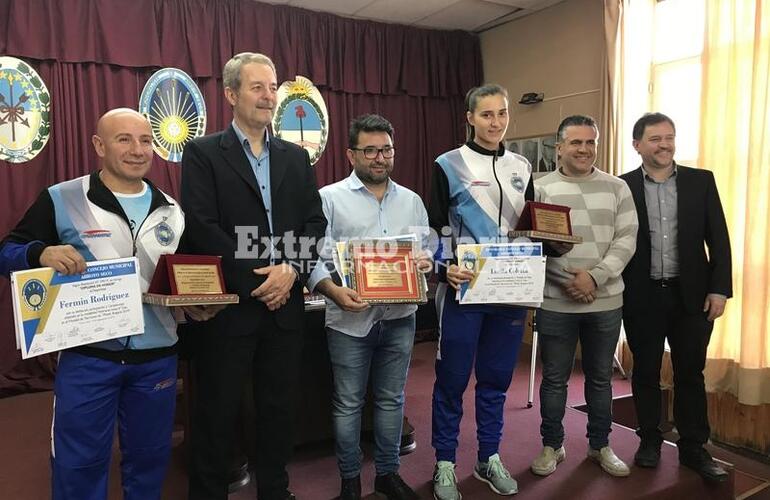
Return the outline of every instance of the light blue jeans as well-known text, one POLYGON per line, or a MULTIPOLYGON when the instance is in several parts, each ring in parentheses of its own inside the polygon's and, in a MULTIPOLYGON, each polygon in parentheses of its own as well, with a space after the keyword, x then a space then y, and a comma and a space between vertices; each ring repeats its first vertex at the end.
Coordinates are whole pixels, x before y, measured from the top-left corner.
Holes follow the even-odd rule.
POLYGON ((327 327, 327 338, 334 379, 332 415, 336 442, 336 451, 341 477, 346 480, 360 474, 360 438, 362 410, 364 406, 370 370, 372 378, 371 386, 374 405, 375 468, 377 475, 397 472, 400 464, 399 455, 402 427, 405 384, 413 346, 415 329, 415 314, 393 320, 384 320, 376 323, 365 337, 353 337, 327 327))

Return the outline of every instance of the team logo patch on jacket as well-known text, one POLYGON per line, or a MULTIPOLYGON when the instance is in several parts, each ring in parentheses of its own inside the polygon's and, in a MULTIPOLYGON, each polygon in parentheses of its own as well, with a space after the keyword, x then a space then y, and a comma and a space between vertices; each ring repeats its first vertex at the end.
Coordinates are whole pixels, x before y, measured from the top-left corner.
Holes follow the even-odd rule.
POLYGON ((173 242, 174 238, 174 233, 171 227, 165 222, 161 222, 155 229, 155 236, 158 242, 163 246, 167 246, 173 242))
POLYGON ((525 187, 524 182, 522 178, 516 174, 514 174, 511 179, 511 184, 514 189, 520 193, 524 193, 525 187))

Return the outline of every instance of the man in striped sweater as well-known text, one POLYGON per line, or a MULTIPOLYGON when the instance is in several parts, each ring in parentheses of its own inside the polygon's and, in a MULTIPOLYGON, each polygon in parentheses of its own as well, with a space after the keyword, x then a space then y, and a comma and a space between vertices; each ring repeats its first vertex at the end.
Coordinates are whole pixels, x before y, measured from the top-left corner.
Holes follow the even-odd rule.
POLYGON ((548 258, 543 305, 536 313, 544 377, 540 388, 542 451, 530 467, 535 474, 546 476, 554 472, 558 463, 565 459, 563 419, 567 393, 567 384, 573 366, 577 340, 582 344, 582 367, 586 378, 585 397, 589 407, 587 431, 589 445, 587 454, 609 474, 620 477, 627 476, 630 471, 626 464, 617 457, 609 446, 608 437, 611 427, 611 382, 614 354, 621 324, 624 286, 621 274, 635 251, 638 220, 631 193, 625 182, 596 168, 594 164, 599 133, 594 118, 578 115, 565 118, 559 125, 557 149, 561 167, 535 182, 536 200, 548 203, 569 206, 573 233, 584 240, 575 246, 549 242, 561 256, 548 258))

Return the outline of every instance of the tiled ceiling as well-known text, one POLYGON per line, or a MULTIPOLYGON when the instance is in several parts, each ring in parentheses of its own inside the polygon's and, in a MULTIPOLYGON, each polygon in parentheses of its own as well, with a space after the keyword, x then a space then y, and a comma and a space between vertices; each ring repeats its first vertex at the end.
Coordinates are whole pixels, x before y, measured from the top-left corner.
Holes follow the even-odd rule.
POLYGON ((558 3, 564 0, 258 0, 267 3, 287 5, 312 10, 336 14, 348 17, 438 29, 455 29, 478 32, 526 15, 558 3))

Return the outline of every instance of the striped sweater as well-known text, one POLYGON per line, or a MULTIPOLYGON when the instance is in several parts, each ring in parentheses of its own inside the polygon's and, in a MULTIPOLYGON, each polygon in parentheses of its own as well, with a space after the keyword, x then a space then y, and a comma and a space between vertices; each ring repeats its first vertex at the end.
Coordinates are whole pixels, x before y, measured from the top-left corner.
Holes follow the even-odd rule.
POLYGON ((567 177, 558 170, 535 180, 536 200, 571 207, 570 216, 574 235, 583 237, 583 242, 574 246, 571 251, 559 257, 548 257, 546 268, 546 281, 542 309, 567 313, 577 313, 614 310, 622 306, 624 285, 621 274, 635 252, 638 220, 631 192, 623 180, 594 168, 592 173, 584 177, 567 177), (563 292, 562 285, 571 279, 572 275, 566 272, 568 268, 587 270, 597 284, 596 299, 589 304, 574 301, 563 292))

